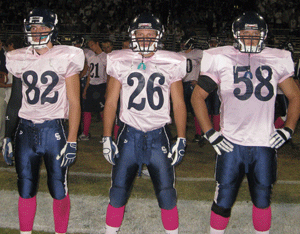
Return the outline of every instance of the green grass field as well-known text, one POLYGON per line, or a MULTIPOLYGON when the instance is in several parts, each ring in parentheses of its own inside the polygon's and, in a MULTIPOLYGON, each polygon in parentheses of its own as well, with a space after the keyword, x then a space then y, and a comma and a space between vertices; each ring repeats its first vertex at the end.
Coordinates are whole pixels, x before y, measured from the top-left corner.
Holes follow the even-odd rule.
MULTIPOLYGON (((99 142, 102 132, 102 122, 95 122, 94 115, 91 127, 91 132, 92 138, 88 141, 81 141, 78 145, 78 156, 76 162, 70 169, 68 185, 70 194, 77 194, 97 196, 98 195, 108 196, 111 181, 108 175, 112 167, 104 158, 102 154, 102 146, 99 142), (76 172, 95 173, 83 176, 71 174, 76 172), (102 178, 93 174, 104 174, 102 178)), ((193 143, 194 130, 192 117, 188 115, 187 136, 187 149, 185 157, 181 164, 176 167, 176 178, 210 178, 210 180, 199 181, 195 180, 189 181, 177 180, 176 185, 178 195, 178 199, 187 200, 199 200, 212 201, 214 195, 215 183, 212 179, 214 175, 215 155, 213 148, 206 142, 201 148, 197 143, 193 143)), ((300 150, 290 143, 283 146, 278 152, 278 181, 274 186, 272 198, 272 203, 300 203, 300 173, 299 168, 300 154, 300 150)), ((141 178, 137 177, 132 192, 131 197, 138 198, 148 198, 155 199, 152 183, 149 178, 143 175, 141 178)), ((16 179, 16 175, 13 170, 6 170, 7 168, 14 169, 6 165, 1 154, 0 163, 0 186, 1 190, 15 190, 17 194, 16 179)), ((250 201, 250 198, 247 183, 243 183, 238 196, 238 201, 250 201)), ((39 191, 47 192, 46 181, 46 174, 42 170, 40 181, 39 191)), ((299 123, 293 139, 295 145, 300 145, 300 140, 299 123)), ((7 233, 11 234, 18 233, 18 230, 4 229, 0 229, 0 233, 7 233)), ((175 128, 171 124, 171 132, 175 135, 175 128)), ((46 233, 44 232, 33 232, 36 233, 46 233)))

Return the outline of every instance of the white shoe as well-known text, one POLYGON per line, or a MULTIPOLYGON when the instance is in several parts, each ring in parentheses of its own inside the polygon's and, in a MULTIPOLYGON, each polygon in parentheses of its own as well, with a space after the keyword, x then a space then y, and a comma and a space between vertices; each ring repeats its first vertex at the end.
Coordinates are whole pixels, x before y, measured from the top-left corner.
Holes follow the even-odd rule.
POLYGON ((105 226, 106 231, 105 234, 117 234, 119 230, 119 227, 112 227, 106 224, 106 228, 105 226))
POLYGON ((178 228, 175 230, 165 230, 166 232, 166 234, 178 234, 178 228))

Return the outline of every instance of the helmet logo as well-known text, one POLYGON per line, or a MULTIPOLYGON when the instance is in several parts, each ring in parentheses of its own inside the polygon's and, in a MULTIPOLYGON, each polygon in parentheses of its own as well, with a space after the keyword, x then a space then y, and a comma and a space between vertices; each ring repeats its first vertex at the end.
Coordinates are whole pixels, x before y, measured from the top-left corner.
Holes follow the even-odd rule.
POLYGON ((31 18, 30 16, 29 23, 33 24, 36 23, 43 23, 43 17, 37 16, 32 16, 31 18))
POLYGON ((138 26, 138 28, 143 28, 147 29, 148 28, 152 29, 152 24, 150 23, 139 23, 138 26))
POLYGON ((245 30, 257 30, 258 29, 258 25, 256 24, 247 24, 246 22, 245 26, 245 30))

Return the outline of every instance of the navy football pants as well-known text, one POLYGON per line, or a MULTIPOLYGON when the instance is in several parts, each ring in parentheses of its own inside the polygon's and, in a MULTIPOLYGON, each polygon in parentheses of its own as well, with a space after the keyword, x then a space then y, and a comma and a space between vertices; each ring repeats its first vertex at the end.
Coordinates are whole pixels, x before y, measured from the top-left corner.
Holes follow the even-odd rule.
POLYGON ((60 167, 62 160, 62 156, 59 161, 55 159, 66 143, 67 136, 66 135, 63 120, 58 119, 56 120, 46 121, 40 124, 35 124, 29 120, 21 119, 16 134, 16 141, 15 153, 16 169, 18 176, 18 187, 19 193, 22 198, 31 198, 36 195, 38 187, 40 166, 43 158, 47 172, 47 182, 50 193, 53 198, 59 200, 63 199, 67 194, 67 168, 60 167))
POLYGON ((216 172, 216 177, 217 185, 215 197, 215 202, 218 206, 226 209, 232 207, 236 199, 240 185, 246 173, 248 181, 251 198, 254 205, 259 208, 265 208, 269 207, 272 187, 273 183, 276 181, 277 165, 277 160, 276 151, 269 147, 263 147, 243 146, 232 143, 234 147, 234 151, 228 153, 223 151, 222 154, 217 157, 216 172))
POLYGON ((129 197, 133 182, 139 169, 141 170, 142 164, 146 164, 148 169, 154 186, 155 192, 160 208, 170 210, 176 206, 176 191, 174 187, 174 168, 171 164, 172 160, 167 157, 167 155, 170 149, 170 144, 167 132, 166 127, 147 132, 143 132, 124 124, 120 129, 117 143, 119 151, 120 157, 116 159, 116 163, 113 167, 112 172, 112 186, 110 190, 110 204, 116 208, 124 206, 127 202, 129 197))

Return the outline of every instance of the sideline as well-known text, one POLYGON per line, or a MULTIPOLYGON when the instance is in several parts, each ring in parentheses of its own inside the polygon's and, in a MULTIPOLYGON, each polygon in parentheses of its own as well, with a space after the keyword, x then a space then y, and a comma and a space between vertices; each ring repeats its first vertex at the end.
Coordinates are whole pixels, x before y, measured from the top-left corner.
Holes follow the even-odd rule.
MULTIPOLYGON (((111 174, 101 173, 97 173, 79 172, 75 172, 69 171, 68 174, 72 176, 95 177, 93 178, 110 178, 111 176, 111 174)), ((203 177, 199 178, 185 177, 176 177, 176 181, 193 182, 211 182, 215 181, 214 178, 207 178, 203 177)), ((300 185, 300 181, 296 180, 290 181, 282 180, 278 180, 277 179, 276 184, 296 185, 300 185)), ((12 173, 16 173, 15 168, 8 168, 0 167, 0 171, 12 173)), ((146 179, 150 179, 150 177, 146 176, 143 175, 141 178, 146 179)), ((47 170, 43 169, 42 168, 41 173, 45 174, 47 170)), ((244 179, 244 183, 245 182, 248 180, 244 179)))
MULTIPOLYGON (((91 196, 70 194, 71 204, 71 209, 68 233, 93 234, 104 234, 105 218, 106 209, 109 202, 108 197, 102 196, 91 196)), ((126 207, 125 214, 121 229, 120 234, 161 234, 165 233, 161 222, 161 215, 156 200, 150 199, 139 199, 131 197, 126 207)), ((178 205, 179 217, 180 221, 179 232, 186 234, 204 234, 209 233, 209 222, 211 202, 201 201, 190 201, 178 199, 178 205)), ((299 233, 300 227, 300 204, 272 204, 272 219, 271 234, 278 234, 289 233, 294 234, 299 233)), ((232 234, 249 233, 254 233, 252 222, 252 202, 236 202, 232 210, 231 218, 226 232, 232 234)), ((0 190, 0 196, 2 201, 6 201, 0 203, 0 227, 4 228, 19 229, 18 216, 18 193, 15 191, 8 191, 0 190)), ((50 232, 54 233, 52 209, 52 199, 48 193, 42 192, 37 193, 37 209, 34 226, 34 230, 50 232)))

